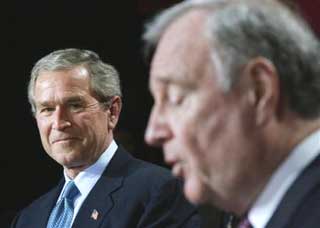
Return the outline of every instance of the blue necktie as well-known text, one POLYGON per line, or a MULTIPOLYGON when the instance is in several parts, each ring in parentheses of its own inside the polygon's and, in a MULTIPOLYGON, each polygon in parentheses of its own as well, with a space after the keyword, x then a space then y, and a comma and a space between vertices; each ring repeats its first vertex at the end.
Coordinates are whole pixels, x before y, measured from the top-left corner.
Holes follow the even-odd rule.
POLYGON ((60 200, 56 205, 51 213, 47 226, 47 228, 70 228, 73 216, 74 204, 75 197, 79 194, 79 191, 73 181, 69 181, 66 186, 60 200))

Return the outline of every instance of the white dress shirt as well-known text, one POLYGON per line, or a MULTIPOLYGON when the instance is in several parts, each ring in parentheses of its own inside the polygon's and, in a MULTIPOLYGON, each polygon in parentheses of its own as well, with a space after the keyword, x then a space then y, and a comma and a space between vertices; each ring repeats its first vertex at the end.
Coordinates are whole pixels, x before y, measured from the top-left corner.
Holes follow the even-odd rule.
POLYGON ((265 228, 268 222, 275 211, 284 195, 302 171, 306 167, 320 154, 320 130, 317 130, 309 136, 296 146, 292 152, 288 157, 280 166, 272 176, 262 193, 259 196, 253 206, 249 211, 248 216, 250 222, 254 228, 265 228))
MULTIPOLYGON (((74 204, 74 212, 72 222, 72 224, 82 204, 96 183, 101 176, 103 172, 108 165, 110 161, 114 155, 118 147, 114 140, 112 141, 108 148, 106 150, 99 158, 94 164, 82 171, 75 177, 74 182, 80 192, 80 193, 76 198, 74 204)), ((72 180, 67 176, 65 172, 64 171, 65 182, 64 186, 61 191, 60 195, 57 202, 61 199, 62 193, 67 184, 67 183, 72 180)))

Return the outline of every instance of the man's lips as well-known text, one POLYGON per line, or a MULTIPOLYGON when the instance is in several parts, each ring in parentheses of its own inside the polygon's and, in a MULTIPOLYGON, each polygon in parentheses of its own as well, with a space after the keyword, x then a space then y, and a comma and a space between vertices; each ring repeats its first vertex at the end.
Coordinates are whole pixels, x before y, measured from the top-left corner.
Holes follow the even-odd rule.
POLYGON ((177 163, 173 164, 172 169, 172 174, 177 177, 184 178, 184 174, 183 163, 181 162, 175 162, 177 163))
POLYGON ((174 176, 183 178, 184 177, 184 173, 183 171, 184 167, 184 163, 183 161, 178 159, 177 157, 172 154, 167 153, 166 155, 165 153, 165 162, 172 167, 172 173, 174 176))
POLYGON ((75 137, 64 137, 66 138, 61 138, 53 140, 52 143, 53 144, 63 142, 74 140, 79 140, 79 138, 75 137))

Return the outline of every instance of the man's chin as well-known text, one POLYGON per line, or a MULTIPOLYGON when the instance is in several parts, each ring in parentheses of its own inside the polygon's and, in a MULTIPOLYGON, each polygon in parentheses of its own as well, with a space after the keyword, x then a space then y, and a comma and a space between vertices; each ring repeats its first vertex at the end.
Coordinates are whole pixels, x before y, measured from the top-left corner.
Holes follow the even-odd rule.
POLYGON ((199 182, 198 181, 194 181, 186 180, 184 184, 184 193, 186 198, 193 204, 198 205, 202 204, 206 204, 209 202, 207 202, 208 200, 205 193, 206 192, 203 185, 199 182))
POLYGON ((57 153, 55 157, 53 157, 54 160, 62 166, 66 168, 71 168, 79 165, 78 159, 76 159, 75 155, 71 152, 65 153, 67 152, 60 152, 62 153, 57 153))

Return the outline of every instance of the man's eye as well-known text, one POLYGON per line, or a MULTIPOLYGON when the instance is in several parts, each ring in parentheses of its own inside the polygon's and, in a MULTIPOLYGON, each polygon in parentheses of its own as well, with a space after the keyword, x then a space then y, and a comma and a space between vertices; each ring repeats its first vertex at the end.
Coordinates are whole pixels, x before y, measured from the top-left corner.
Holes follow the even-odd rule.
POLYGON ((50 107, 45 107, 40 109, 40 113, 44 113, 45 114, 50 113, 54 111, 54 108, 50 107))
POLYGON ((181 105, 184 99, 184 95, 183 95, 180 93, 171 93, 168 97, 168 102, 171 106, 172 105, 176 106, 181 105))
POLYGON ((173 86, 172 86, 168 88, 167 97, 168 102, 169 104, 174 106, 178 106, 182 104, 186 94, 185 93, 183 89, 179 87, 173 86))
POLYGON ((70 110, 74 111, 78 111, 83 109, 84 108, 83 104, 79 103, 71 103, 73 104, 69 104, 69 106, 70 110))
POLYGON ((180 98, 176 96, 170 96, 168 99, 168 103, 172 105, 178 105, 180 102, 180 98))

